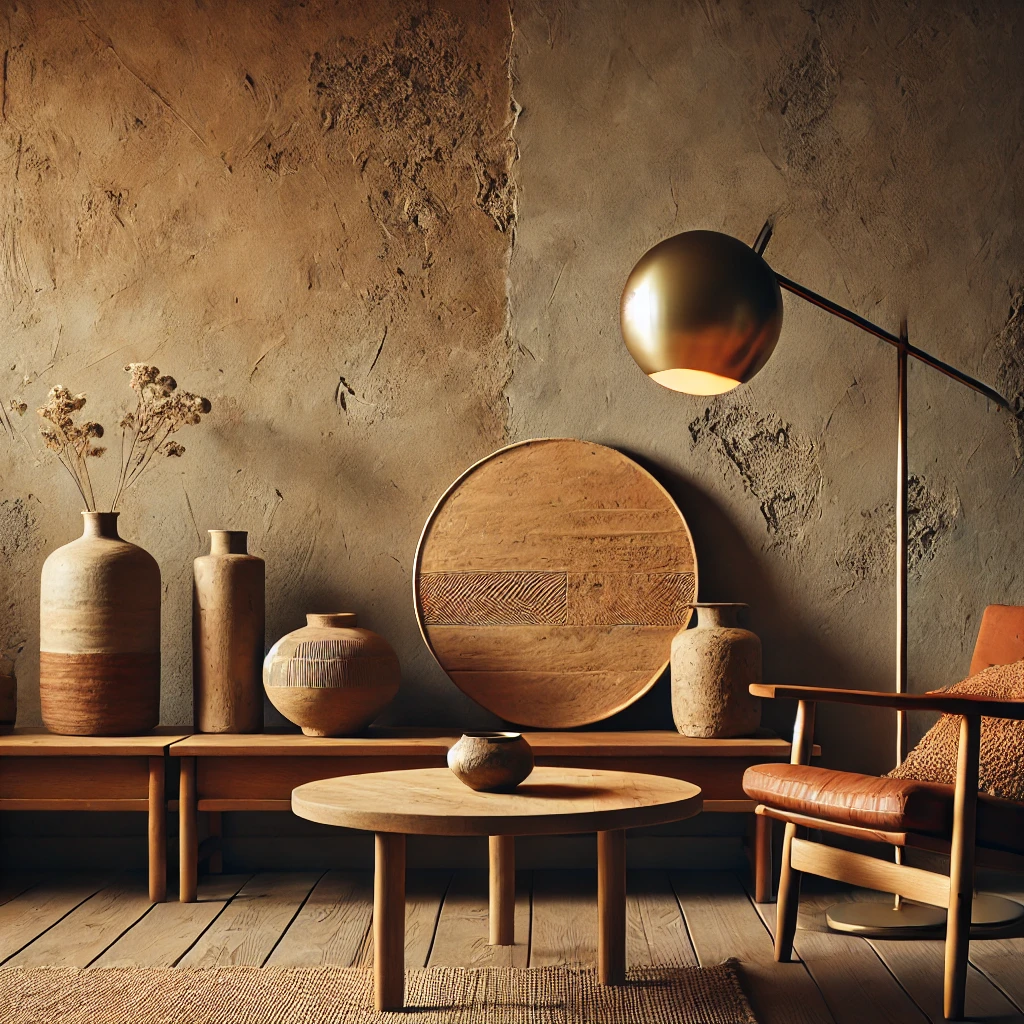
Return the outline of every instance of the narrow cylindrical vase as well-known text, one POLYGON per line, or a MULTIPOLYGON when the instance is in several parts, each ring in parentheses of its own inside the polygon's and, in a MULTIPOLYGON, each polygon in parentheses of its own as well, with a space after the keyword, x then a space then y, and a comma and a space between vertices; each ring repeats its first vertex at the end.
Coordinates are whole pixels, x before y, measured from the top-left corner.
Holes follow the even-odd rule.
POLYGON ((84 533, 78 539, 54 551, 42 565, 40 615, 40 700, 43 723, 53 733, 73 735, 129 735, 150 732, 159 721, 161 583, 159 566, 149 553, 119 537, 116 512, 84 512, 84 533))
POLYGON ((195 558, 194 564, 193 639, 193 702, 195 727, 202 733, 253 733, 263 731, 262 663, 264 652, 265 616, 265 564, 262 558, 247 553, 247 533, 243 531, 211 530, 211 554, 195 558))

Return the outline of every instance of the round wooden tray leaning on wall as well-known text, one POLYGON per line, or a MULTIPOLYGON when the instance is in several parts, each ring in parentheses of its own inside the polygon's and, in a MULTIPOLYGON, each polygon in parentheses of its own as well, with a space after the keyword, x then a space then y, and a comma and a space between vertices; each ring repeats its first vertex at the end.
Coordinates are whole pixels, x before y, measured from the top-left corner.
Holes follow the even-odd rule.
POLYGON ((460 689, 490 711, 513 723, 558 730, 599 721, 625 708, 649 690, 668 665, 672 636, 689 621, 697 588, 696 558, 688 525, 670 495, 645 469, 613 448, 573 439, 534 439, 503 448, 468 469, 443 495, 427 520, 416 553, 413 580, 415 610, 423 638, 440 666, 460 689))

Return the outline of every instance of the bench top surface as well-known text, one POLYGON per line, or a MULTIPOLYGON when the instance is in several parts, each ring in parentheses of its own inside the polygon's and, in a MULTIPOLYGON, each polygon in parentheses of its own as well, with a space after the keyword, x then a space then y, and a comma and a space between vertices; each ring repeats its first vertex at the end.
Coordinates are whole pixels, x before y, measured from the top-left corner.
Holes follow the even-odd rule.
POLYGON ((539 767, 511 793, 476 792, 458 780, 448 768, 417 769, 365 774, 311 782, 292 790, 292 809, 297 815, 321 823, 389 833, 443 835, 543 835, 600 831, 666 823, 698 815, 702 806, 700 788, 686 781, 646 774, 590 769, 539 767))
POLYGON ((110 737, 57 735, 40 728, 19 728, 0 736, 0 756, 160 756, 170 745, 187 737, 190 733, 187 729, 161 728, 150 734, 139 736, 110 737))
MULTIPOLYGON (((170 754, 180 756, 348 756, 354 757, 443 756, 462 733, 451 731, 398 731, 360 737, 329 738, 309 737, 293 732, 267 732, 260 734, 194 734, 172 744, 170 754)), ((753 737, 715 740, 690 738, 668 730, 624 732, 527 732, 523 734, 538 757, 606 757, 610 759, 664 757, 750 757, 783 758, 789 755, 790 743, 768 732, 753 737)))
MULTIPOLYGON (((230 757, 298 757, 311 756, 380 758, 437 756, 440 760, 461 734, 457 731, 397 730, 356 737, 323 738, 306 736, 293 731, 269 731, 259 734, 192 734, 188 728, 163 727, 144 736, 111 737, 61 736, 36 728, 19 728, 0 735, 0 756, 157 756, 166 750, 173 756, 230 757)), ((612 760, 671 757, 744 758, 784 759, 789 757, 790 743, 764 730, 752 737, 729 739, 699 739, 682 736, 670 730, 620 732, 524 732, 537 758, 554 757, 605 758, 612 760)), ((816 745, 814 755, 821 753, 816 745)))

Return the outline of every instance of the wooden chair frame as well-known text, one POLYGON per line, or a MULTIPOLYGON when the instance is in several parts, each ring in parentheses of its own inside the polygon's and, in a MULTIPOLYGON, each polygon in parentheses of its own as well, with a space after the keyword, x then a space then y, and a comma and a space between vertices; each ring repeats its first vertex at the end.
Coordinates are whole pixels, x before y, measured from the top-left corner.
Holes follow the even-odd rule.
POLYGON ((976 864, 1024 871, 1024 856, 976 848, 976 836, 981 720, 983 716, 1024 721, 1024 702, 942 693, 918 695, 810 687, 757 684, 750 687, 751 693, 761 697, 794 699, 799 701, 790 763, 806 765, 810 762, 816 702, 840 703, 889 708, 899 711, 926 710, 960 717, 959 744, 956 768, 952 833, 950 841, 916 834, 886 832, 835 823, 760 805, 755 813, 785 821, 775 940, 775 959, 785 963, 791 960, 797 920, 801 874, 808 873, 870 888, 947 909, 944 968, 944 1013, 947 1019, 963 1018, 976 864), (951 867, 948 875, 883 860, 810 841, 804 835, 809 827, 857 838, 949 854, 951 867))

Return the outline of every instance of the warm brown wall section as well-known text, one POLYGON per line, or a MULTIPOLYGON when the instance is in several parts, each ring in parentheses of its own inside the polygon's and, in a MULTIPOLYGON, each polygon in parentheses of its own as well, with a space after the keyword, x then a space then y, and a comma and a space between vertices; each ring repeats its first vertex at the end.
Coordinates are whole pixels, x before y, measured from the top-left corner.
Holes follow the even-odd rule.
MULTIPOLYGON (((410 566, 418 532, 434 500, 458 471, 504 442, 508 364, 505 280, 516 202, 508 171, 512 159, 508 7, 500 3, 376 4, 239 0, 225 3, 30 0, 6 10, 0 114, 0 191, 4 206, 0 278, 3 355, 0 395, 17 389, 33 410, 55 382, 89 393, 88 413, 113 429, 129 396, 123 364, 148 359, 213 401, 213 415, 181 437, 188 454, 145 477, 123 506, 122 532, 157 556, 164 579, 164 721, 190 719, 190 561, 205 549, 207 528, 249 529, 251 550, 267 558, 269 640, 302 623, 305 610, 355 610, 399 649, 408 682, 398 712, 408 720, 472 711, 429 660, 411 614, 410 566)), ((0 646, 26 644, 18 663, 22 722, 37 720, 36 644, 39 565, 47 552, 80 532, 73 486, 39 453, 32 414, 13 445, 0 438, 0 543, 4 552, 0 646)), ((110 492, 115 450, 93 467, 104 495, 110 492)))

